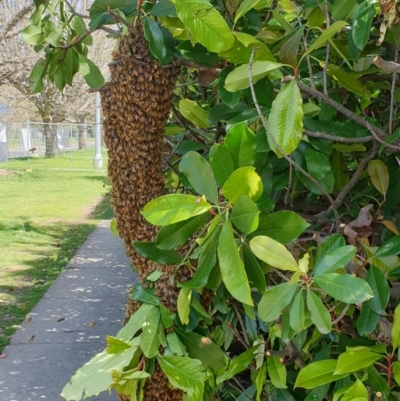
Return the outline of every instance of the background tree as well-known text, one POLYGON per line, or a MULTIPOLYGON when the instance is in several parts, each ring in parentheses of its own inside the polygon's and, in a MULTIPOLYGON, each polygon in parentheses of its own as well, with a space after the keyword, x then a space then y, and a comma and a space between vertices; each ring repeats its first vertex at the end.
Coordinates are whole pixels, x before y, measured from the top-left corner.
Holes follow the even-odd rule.
POLYGON ((24 31, 25 39, 46 50, 46 57, 37 62, 30 77, 34 86, 49 78, 62 90, 79 70, 88 84, 102 92, 105 138, 109 151, 109 175, 113 185, 113 204, 118 228, 141 279, 130 296, 126 325, 114 338, 108 337, 108 347, 80 370, 64 388, 62 395, 72 401, 112 387, 125 399, 228 400, 324 400, 398 400, 400 383, 398 353, 400 330, 397 283, 400 272, 400 237, 397 225, 399 202, 397 104, 398 100, 399 2, 385 2, 380 9, 368 1, 299 2, 178 0, 145 2, 95 0, 88 15, 80 15, 68 1, 55 3, 36 0, 36 13, 24 31), (110 65, 110 79, 105 83, 97 66, 87 57, 86 39, 97 29, 121 38, 110 65), (63 23, 58 42, 45 31, 50 19, 63 23), (103 380, 92 380, 96 371, 103 380), (110 375, 103 375, 106 363, 110 375), (118 24, 119 30, 105 26, 118 24))

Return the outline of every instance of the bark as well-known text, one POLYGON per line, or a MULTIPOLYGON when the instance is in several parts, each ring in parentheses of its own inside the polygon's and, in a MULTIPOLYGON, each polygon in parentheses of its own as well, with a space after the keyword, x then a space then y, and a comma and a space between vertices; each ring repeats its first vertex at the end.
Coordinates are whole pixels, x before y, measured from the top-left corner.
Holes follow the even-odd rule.
POLYGON ((87 148, 87 140, 88 142, 87 133, 87 129, 86 120, 84 117, 83 119, 79 119, 78 132, 78 146, 79 150, 83 150, 87 148))

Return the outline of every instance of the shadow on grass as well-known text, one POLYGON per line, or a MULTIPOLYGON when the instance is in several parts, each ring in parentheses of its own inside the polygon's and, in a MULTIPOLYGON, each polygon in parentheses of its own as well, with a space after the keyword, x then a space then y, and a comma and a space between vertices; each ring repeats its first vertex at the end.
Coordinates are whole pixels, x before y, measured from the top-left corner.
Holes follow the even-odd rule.
POLYGON ((97 225, 97 220, 102 218, 109 207, 109 196, 106 196, 96 207, 91 215, 92 222, 80 224, 70 224, 57 222, 49 225, 39 225, 26 220, 23 224, 0 224, 0 231, 8 231, 13 238, 14 236, 17 244, 27 244, 29 248, 29 258, 20 262, 21 266, 0 269, 0 353, 8 343, 10 338, 19 325, 48 289, 97 225), (33 234, 32 238, 28 238, 22 241, 17 240, 18 232, 24 237, 24 233, 33 234))

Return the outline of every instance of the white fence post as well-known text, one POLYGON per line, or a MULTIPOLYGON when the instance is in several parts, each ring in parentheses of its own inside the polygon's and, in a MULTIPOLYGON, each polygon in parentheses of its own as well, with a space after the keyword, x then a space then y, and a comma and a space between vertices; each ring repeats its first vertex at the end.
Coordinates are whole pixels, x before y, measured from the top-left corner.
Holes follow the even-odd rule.
POLYGON ((102 168, 103 166, 103 161, 101 153, 101 125, 100 98, 100 94, 98 91, 96 94, 96 118, 95 123, 96 127, 95 148, 95 154, 93 162, 94 168, 102 168))

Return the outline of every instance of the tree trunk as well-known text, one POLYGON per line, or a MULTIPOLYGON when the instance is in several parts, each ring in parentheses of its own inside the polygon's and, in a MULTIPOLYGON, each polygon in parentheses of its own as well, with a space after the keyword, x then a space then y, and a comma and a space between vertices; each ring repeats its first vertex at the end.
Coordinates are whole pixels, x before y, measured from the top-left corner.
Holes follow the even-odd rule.
POLYGON ((82 117, 84 118, 79 117, 78 122, 79 122, 78 129, 78 146, 79 150, 82 150, 87 149, 87 139, 88 141, 87 135, 87 131, 86 118, 82 117))
MULTIPOLYGON (((176 266, 165 266, 146 260, 136 253, 132 244, 132 240, 153 241, 156 235, 156 227, 151 225, 139 213, 149 201, 164 194, 165 179, 162 169, 162 154, 164 127, 171 109, 173 92, 180 68, 172 65, 166 68, 160 67, 149 55, 147 44, 140 27, 122 38, 118 50, 113 55, 114 61, 110 64, 111 78, 102 91, 102 105, 104 121, 104 140, 108 150, 108 174, 112 183, 112 202, 117 222, 118 233, 123 238, 134 267, 138 270, 142 284, 145 285, 144 279, 156 269, 165 273, 155 287, 162 303, 171 310, 176 310, 177 288, 170 280, 176 266)), ((180 391, 170 389, 167 379, 160 369, 156 369, 157 375, 146 382, 145 401, 172 400, 181 401, 184 394, 180 391)), ((127 318, 137 309, 137 303, 128 301, 127 318)), ((188 272, 182 268, 176 278, 181 282, 189 278, 188 272)))
POLYGON ((43 118, 44 125, 43 126, 44 135, 45 141, 45 156, 48 157, 53 157, 58 155, 59 154, 59 150, 57 134, 57 130, 56 126, 50 123, 50 118, 43 118), (46 124, 45 121, 49 121, 46 124))

